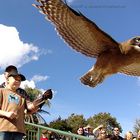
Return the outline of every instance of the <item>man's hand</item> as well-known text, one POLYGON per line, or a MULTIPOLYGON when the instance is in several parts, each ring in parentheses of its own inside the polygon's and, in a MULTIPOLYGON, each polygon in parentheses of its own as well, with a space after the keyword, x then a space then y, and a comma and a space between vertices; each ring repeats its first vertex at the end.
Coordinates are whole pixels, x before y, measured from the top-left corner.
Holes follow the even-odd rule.
POLYGON ((48 89, 47 92, 46 90, 42 96, 43 100, 52 99, 53 95, 53 93, 51 89, 48 89))
POLYGON ((35 106, 41 109, 45 102, 45 100, 50 99, 52 99, 53 95, 53 93, 51 89, 47 89, 49 90, 45 91, 43 95, 39 98, 33 101, 34 106, 35 106))
POLYGON ((36 112, 40 109, 41 109, 43 105, 44 105, 46 100, 48 99, 52 99, 53 95, 53 93, 51 89, 48 89, 48 90, 44 92, 44 94, 40 97, 36 99, 32 102, 27 103, 27 109, 29 114, 35 113, 36 112))

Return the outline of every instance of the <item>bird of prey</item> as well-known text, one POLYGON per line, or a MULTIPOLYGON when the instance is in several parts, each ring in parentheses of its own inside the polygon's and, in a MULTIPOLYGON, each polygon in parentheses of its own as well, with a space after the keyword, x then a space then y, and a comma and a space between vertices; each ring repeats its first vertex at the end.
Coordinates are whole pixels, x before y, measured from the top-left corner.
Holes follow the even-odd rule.
POLYGON ((52 22, 56 29, 59 34, 70 47, 83 54, 89 57, 96 58, 96 62, 89 71, 80 78, 81 82, 86 85, 90 87, 95 87, 97 84, 102 83, 105 78, 110 75, 118 73, 122 73, 124 74, 136 76, 140 76, 140 36, 137 36, 130 39, 126 41, 120 43, 115 40, 109 35, 101 29, 92 21, 79 12, 76 11, 70 7, 64 2, 61 0, 37 0, 38 4, 34 4, 32 5, 39 9, 39 11, 45 15, 46 19, 52 22))

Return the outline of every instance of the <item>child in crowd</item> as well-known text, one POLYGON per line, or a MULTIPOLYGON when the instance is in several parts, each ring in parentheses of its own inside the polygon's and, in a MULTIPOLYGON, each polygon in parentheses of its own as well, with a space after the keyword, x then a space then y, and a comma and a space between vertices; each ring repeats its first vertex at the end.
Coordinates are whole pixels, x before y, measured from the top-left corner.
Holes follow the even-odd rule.
POLYGON ((40 140, 49 140, 47 137, 47 130, 42 130, 42 132, 40 140))

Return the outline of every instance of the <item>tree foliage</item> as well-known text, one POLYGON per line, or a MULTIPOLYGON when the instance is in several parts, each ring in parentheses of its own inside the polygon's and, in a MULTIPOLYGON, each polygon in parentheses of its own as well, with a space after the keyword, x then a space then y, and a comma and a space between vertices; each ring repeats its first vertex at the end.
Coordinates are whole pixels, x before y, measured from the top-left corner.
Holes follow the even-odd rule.
POLYGON ((57 129, 66 131, 70 131, 74 133, 76 133, 77 129, 81 126, 85 127, 88 124, 92 126, 93 128, 93 129, 102 124, 105 126, 109 134, 111 134, 113 128, 116 127, 118 127, 122 132, 122 129, 120 125, 117 121, 115 117, 112 117, 110 113, 101 113, 95 114, 95 115, 91 117, 86 120, 83 115, 79 115, 72 113, 74 114, 72 114, 66 119, 62 120, 60 116, 56 121, 52 121, 50 124, 50 127, 57 129))
POLYGON ((117 121, 115 117, 112 117, 110 113, 105 113, 107 112, 101 113, 103 112, 96 114, 92 117, 91 116, 88 120, 87 118, 87 123, 91 125, 91 127, 92 125, 94 129, 95 128, 100 125, 103 124, 107 130, 110 135, 112 133, 112 129, 115 127, 118 127, 122 133, 122 129, 120 125, 117 121))
POLYGON ((31 101, 32 101, 37 98, 38 94, 39 95, 43 93, 39 90, 35 88, 34 89, 27 86, 26 85, 25 90, 27 93, 31 101))
POLYGON ((134 125, 134 133, 136 133, 137 135, 137 133, 140 129, 140 119, 136 119, 134 125))
MULTIPOLYGON (((48 114, 50 113, 44 110, 40 109, 41 110, 37 110, 39 111, 33 114, 30 114, 25 116, 25 121, 33 123, 36 123, 41 124, 39 123, 43 124, 42 123, 46 124, 46 122, 45 120, 42 116, 41 117, 42 113, 48 114)), ((31 101, 35 100, 38 96, 42 94, 42 92, 38 89, 34 88, 34 89, 27 86, 26 86, 24 90, 26 91, 30 99, 30 101, 31 101)), ((46 99, 45 105, 49 106, 50 108, 50 102, 47 100, 46 99)))
POLYGON ((72 130, 71 127, 68 126, 66 120, 64 119, 63 121, 60 116, 57 120, 53 121, 49 124, 49 126, 55 129, 58 129, 64 131, 71 131, 72 130))
POLYGON ((76 132, 77 129, 81 126, 85 126, 86 125, 86 121, 83 115, 77 115, 73 113, 74 114, 70 114, 72 115, 68 117, 67 120, 67 125, 72 128, 72 132, 76 132))
MULTIPOLYGON (((100 112, 100 113, 94 115, 86 120, 83 115, 78 115, 73 113, 66 119, 61 119, 61 117, 51 122, 50 122, 49 126, 53 128, 58 129, 64 131, 70 131, 76 133, 77 129, 81 126, 85 127, 88 123, 89 124, 94 128, 95 128, 100 125, 103 124, 106 128, 109 134, 111 133, 113 128, 116 127, 118 127, 122 132, 122 129, 120 125, 117 121, 115 117, 112 117, 110 113, 104 113, 100 112)), ((41 91, 37 89, 34 89, 27 87, 25 89, 28 94, 30 97, 31 101, 32 101, 37 98, 38 95, 43 93, 41 91)), ((136 120, 135 129, 136 133, 139 128, 140 130, 140 120, 136 120)), ((33 122, 37 122, 36 118, 41 118, 44 119, 41 116, 39 117, 39 113, 35 114, 31 118, 35 121, 33 122)), ((47 104, 49 105, 49 101, 47 104)), ((43 120, 44 122, 46 121, 44 120, 43 120)), ((39 122, 39 119, 38 120, 39 122)))

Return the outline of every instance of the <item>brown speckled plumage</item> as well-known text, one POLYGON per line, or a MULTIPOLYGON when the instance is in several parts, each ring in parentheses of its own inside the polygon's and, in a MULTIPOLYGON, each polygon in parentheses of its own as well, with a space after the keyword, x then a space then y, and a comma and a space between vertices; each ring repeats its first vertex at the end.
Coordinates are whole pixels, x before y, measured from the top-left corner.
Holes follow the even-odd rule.
POLYGON ((96 58, 97 60, 94 66, 84 75, 80 78, 80 79, 82 83, 91 87, 95 87, 96 85, 100 83, 104 80, 106 76, 114 74, 119 72, 122 73, 129 75, 140 76, 140 36, 136 37, 133 38, 124 42, 120 43, 114 40, 113 38, 103 31, 93 22, 80 13, 79 13, 75 11, 62 1, 60 0, 38 0, 36 1, 40 3, 40 5, 36 5, 34 4, 32 5, 39 9, 41 13, 45 15, 47 19, 53 23, 56 29, 59 34, 69 46, 78 52, 79 52, 89 57, 96 58))

